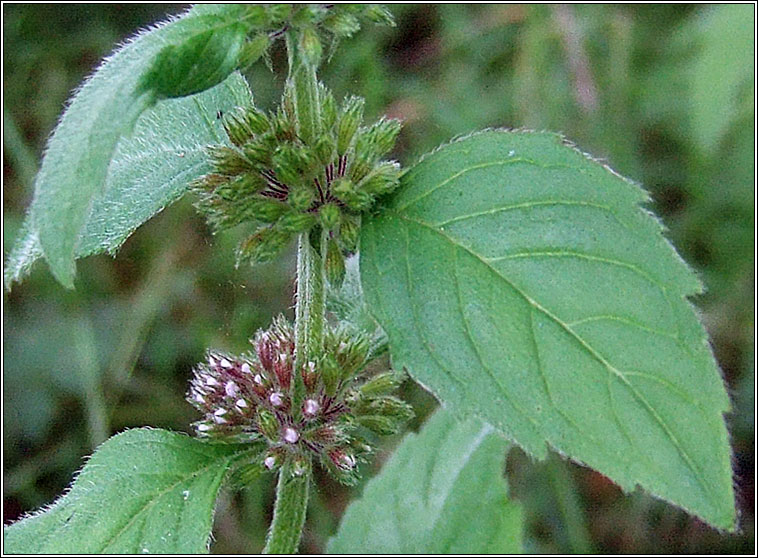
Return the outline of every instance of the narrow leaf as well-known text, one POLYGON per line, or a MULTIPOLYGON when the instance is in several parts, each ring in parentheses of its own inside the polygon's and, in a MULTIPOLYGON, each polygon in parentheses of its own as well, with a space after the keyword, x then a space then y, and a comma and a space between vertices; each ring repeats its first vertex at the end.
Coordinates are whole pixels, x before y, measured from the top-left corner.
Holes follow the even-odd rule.
MULTIPOLYGON (((206 145, 228 143, 221 121, 217 115, 249 102, 251 92, 241 74, 233 73, 224 82, 202 93, 175 99, 160 100, 137 119, 132 136, 120 140, 109 167, 104 188, 93 197, 87 218, 77 242, 75 253, 77 258, 103 252, 114 253, 135 229, 186 192, 191 181, 210 170, 204 150, 206 145)), ((31 225, 31 219, 27 217, 12 251, 7 258, 4 277, 6 290, 26 275, 35 261, 42 256, 42 250, 36 230, 31 225)))
POLYGON ((459 415, 479 415, 535 456, 545 457, 547 445, 604 473, 629 492, 637 485, 723 529, 735 529, 735 512, 728 436, 723 417, 730 404, 703 328, 686 297, 701 292, 701 284, 663 236, 659 222, 638 205, 648 199, 643 190, 567 145, 558 134, 490 131, 449 144, 422 160, 404 176, 400 189, 383 212, 365 222, 361 240, 361 275, 368 304, 389 336, 394 368, 404 367, 459 415))
POLYGON ((50 140, 35 183, 35 194, 31 209, 32 223, 52 272, 63 285, 72 288, 75 269, 74 262, 78 240, 91 206, 92 199, 102 191, 108 167, 119 139, 129 134, 139 115, 153 104, 163 90, 156 91, 144 87, 144 75, 150 71, 159 53, 169 45, 180 47, 211 28, 221 33, 226 26, 234 36, 239 35, 239 6, 217 6, 214 14, 204 9, 201 16, 192 11, 179 18, 138 35, 109 57, 79 89, 71 100, 50 140))
POLYGON ((207 443, 178 433, 151 429, 134 429, 115 436, 97 449, 77 477, 69 492, 46 509, 4 528, 4 552, 9 553, 37 554, 138 553, 191 554, 207 553, 216 497, 230 466, 251 450, 249 446, 207 443))
POLYGON ((522 520, 520 506, 508 500, 504 469, 504 459, 507 443, 497 435, 492 427, 475 420, 460 422, 448 411, 440 409, 424 426, 420 434, 409 434, 384 466, 379 474, 368 482, 360 499, 353 502, 344 513, 338 532, 329 542, 327 552, 337 554, 473 554, 496 553, 508 554, 521 552, 522 520))

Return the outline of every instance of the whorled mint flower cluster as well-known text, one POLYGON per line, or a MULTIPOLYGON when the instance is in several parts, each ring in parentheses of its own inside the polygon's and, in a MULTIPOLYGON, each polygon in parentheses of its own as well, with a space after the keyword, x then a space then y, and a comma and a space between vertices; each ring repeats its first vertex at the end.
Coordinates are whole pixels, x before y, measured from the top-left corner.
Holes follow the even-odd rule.
POLYGON ((290 83, 286 88, 281 105, 275 113, 267 114, 250 105, 224 116, 224 124, 232 146, 214 146, 209 149, 213 171, 195 182, 194 187, 200 196, 199 206, 216 230, 247 223, 255 223, 256 231, 242 242, 238 250, 238 261, 260 262, 270 260, 280 252, 295 235, 316 229, 328 231, 327 272, 329 278, 339 282, 344 273, 344 256, 355 251, 361 214, 371 208, 377 198, 394 190, 398 185, 400 170, 399 163, 380 159, 393 148, 401 126, 398 120, 384 118, 369 126, 362 126, 364 101, 358 97, 349 97, 338 107, 332 94, 319 83, 316 117, 318 121, 310 138, 300 132, 294 106, 294 86, 290 83))
POLYGON ((287 30, 296 30, 303 34, 304 46, 321 54, 321 39, 328 41, 332 44, 332 51, 339 40, 354 35, 365 22, 378 24, 395 25, 392 16, 384 7, 374 4, 252 4, 244 7, 240 21, 250 29, 249 36, 240 53, 239 66, 245 68, 262 56, 268 61, 268 50, 272 42, 284 35, 287 30))
POLYGON ((294 370, 295 347, 292 327, 282 318, 278 318, 270 329, 258 332, 252 341, 254 353, 240 357, 210 352, 205 363, 197 366, 186 398, 204 417, 193 425, 199 436, 220 438, 236 442, 265 442, 267 449, 261 458, 263 467, 274 470, 289 462, 295 474, 305 474, 315 459, 340 482, 350 485, 357 480, 357 465, 373 450, 368 436, 394 434, 413 414, 410 406, 391 394, 402 380, 402 374, 390 371, 367 377, 361 374, 370 358, 368 341, 363 335, 349 332, 343 328, 330 329, 326 334, 324 354, 318 360, 305 362, 300 370, 294 370))

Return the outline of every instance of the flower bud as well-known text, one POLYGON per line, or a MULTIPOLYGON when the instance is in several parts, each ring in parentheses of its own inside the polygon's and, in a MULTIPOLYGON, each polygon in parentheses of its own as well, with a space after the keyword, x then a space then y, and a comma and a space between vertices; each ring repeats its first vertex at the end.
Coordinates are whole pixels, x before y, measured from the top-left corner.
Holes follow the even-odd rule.
POLYGON ((393 16, 387 9, 380 5, 374 4, 370 4, 365 7, 363 14, 366 18, 373 23, 391 26, 395 27, 395 22, 393 16))
POLYGON ((234 190, 237 194, 238 197, 247 198, 262 191, 266 188, 266 183, 258 173, 246 173, 234 178, 229 184, 229 190, 234 190))
POLYGON ((373 199, 365 192, 356 189, 355 185, 351 180, 344 178, 339 178, 332 183, 332 194, 352 210, 357 211, 361 211, 369 208, 373 199))
POLYGON ((336 358, 342 370, 343 378, 347 379, 360 369, 366 361, 369 351, 369 342, 367 337, 363 335, 357 335, 348 339, 342 340, 338 343, 336 358))
POLYGON ((266 227, 257 231, 253 235, 242 241, 237 252, 237 267, 244 261, 249 261, 252 263, 259 263, 269 261, 279 253, 284 248, 291 238, 290 234, 276 229, 272 227, 266 227))
POLYGON ((298 211, 306 211, 311 207, 315 199, 315 193, 312 188, 303 186, 292 186, 287 199, 292 208, 298 211))
POLYGON ((394 146, 402 125, 400 121, 396 119, 389 119, 383 118, 371 126, 367 132, 368 140, 372 150, 377 156, 381 156, 392 150, 394 146))
POLYGON ((319 96, 321 104, 321 111, 323 122, 323 129, 327 130, 331 130, 337 122, 337 109, 335 100, 332 94, 323 83, 319 83, 319 96))
POLYGON ((292 11, 292 4, 270 4, 266 6, 266 13, 268 17, 268 22, 272 24, 278 24, 283 22, 288 19, 292 11))
POLYGON ((283 404, 283 393, 275 391, 269 395, 269 401, 272 406, 277 407, 281 407, 283 404))
POLYGON ((411 419, 414 415, 412 408, 407 404, 398 398, 390 396, 382 396, 362 401, 357 407, 356 412, 364 412, 368 414, 385 416, 395 419, 401 423, 403 423, 411 419))
POLYGON ((309 230, 316 222, 317 218, 313 213, 304 213, 293 211, 291 211, 283 215, 282 215, 277 224, 283 231, 295 234, 309 230))
POLYGON ((284 109, 280 108, 276 113, 272 122, 272 130, 275 136, 278 141, 291 141, 295 139, 294 116, 291 110, 286 110, 287 104, 283 104, 284 109))
POLYGON ((225 146, 208 146, 207 151, 213 165, 217 170, 219 174, 230 176, 238 175, 255 169, 246 158, 238 150, 225 146))
POLYGON ((305 417, 311 418, 315 417, 318 412, 320 408, 319 404, 315 399, 309 398, 304 402, 303 407, 303 413, 305 417))
POLYGON ((364 102, 363 98, 352 96, 345 101, 339 120, 337 130, 337 150, 339 155, 344 155, 347 151, 363 118, 364 102))
POLYGON ((334 161, 335 156, 334 149, 334 141, 329 135, 322 135, 317 142, 314 151, 319 163, 323 166, 325 166, 334 161))
POLYGON ((398 432, 402 422, 392 417, 381 416, 377 415, 361 415, 356 418, 357 423, 378 435, 390 435, 398 432))
POLYGON ((270 40, 267 33, 259 33, 243 45, 238 58, 238 66, 242 69, 249 67, 261 57, 264 55, 270 44, 270 40))
POLYGON ((327 249, 325 265, 325 271, 327 279, 330 285, 337 288, 341 287, 345 274, 345 262, 341 251, 336 242, 333 238, 329 238, 327 245, 327 249))
POLYGON ((246 5, 245 13, 243 17, 251 26, 258 27, 266 24, 267 19, 266 6, 258 4, 254 4, 250 5, 246 5))
POLYGON ((360 141, 356 146, 355 155, 350 166, 349 174, 349 178, 358 184, 371 170, 375 161, 374 155, 365 144, 365 141, 360 141))
POLYGON ((269 149, 260 142, 246 143, 242 148, 243 153, 250 163, 252 163, 252 168, 256 170, 269 167, 271 163, 271 154, 269 149))
POLYGON ((357 18, 352 14, 341 11, 330 15, 324 22, 325 26, 338 38, 346 38, 351 36, 360 29, 360 24, 357 18))
POLYGON ((310 27, 306 27, 302 32, 300 36, 300 47, 305 63, 317 68, 320 63, 322 52, 322 46, 319 37, 314 28, 310 27))
POLYGON ((404 378, 402 373, 392 371, 379 374, 371 378, 367 381, 359 388, 359 392, 362 397, 369 398, 386 395, 395 391, 404 378))
POLYGON ((243 117, 241 111, 237 110, 237 111, 224 115, 223 121, 223 125, 227 135, 234 145, 239 147, 243 145, 252 138, 253 132, 243 117))
POLYGON ((386 194, 396 189, 399 183, 400 169, 399 164, 393 162, 385 161, 376 166, 359 184, 359 188, 374 197, 378 197, 386 194))
POLYGON ((284 441, 290 444, 294 444, 297 443, 300 437, 298 433, 294 428, 290 427, 286 427, 283 432, 283 436, 282 437, 284 441))
POLYGON ((340 221, 340 211, 338 206, 332 202, 322 205, 319 211, 319 215, 322 227, 327 231, 332 231, 336 229, 340 221))
POLYGON ((310 460, 302 456, 296 457, 292 466, 292 472, 294 476, 302 476, 306 474, 310 470, 311 466, 310 460))
POLYGON ((326 394, 331 397, 335 396, 342 376, 339 364, 331 353, 327 353, 322 358, 321 367, 324 385, 326 394))
POLYGON ((252 106, 250 106, 242 112, 242 116, 251 131, 255 134, 262 134, 268 131, 271 127, 271 123, 265 113, 252 106))
POLYGON ((359 217, 348 216, 344 216, 340 226, 339 242, 343 250, 348 253, 354 253, 357 247, 360 230, 358 221, 359 217))
POLYGON ((247 208, 250 216, 255 219, 265 223, 273 223, 288 211, 289 207, 284 203, 270 198, 258 197, 247 202, 247 208))
POLYGON ((280 425, 276 417, 272 412, 262 408, 259 408, 256 419, 258 430, 268 439, 272 441, 278 441, 280 425))

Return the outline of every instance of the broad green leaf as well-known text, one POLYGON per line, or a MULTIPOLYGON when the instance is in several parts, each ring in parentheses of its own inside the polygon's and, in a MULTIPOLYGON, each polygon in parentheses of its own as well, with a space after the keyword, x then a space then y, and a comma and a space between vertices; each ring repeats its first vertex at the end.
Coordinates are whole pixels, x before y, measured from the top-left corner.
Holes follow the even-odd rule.
MULTIPOLYGON (((204 149, 208 144, 229 143, 217 114, 250 102, 250 91, 241 74, 234 73, 219 85, 196 95, 159 101, 138 118, 131 136, 120 141, 109 166, 104 188, 93 197, 89 211, 76 245, 75 254, 77 258, 103 252, 114 253, 136 228, 185 193, 190 181, 210 171, 204 149)), ((5 283, 6 289, 27 274, 31 266, 42 254, 39 238, 28 217, 12 251, 7 258, 5 270, 5 283)))
POLYGON ((449 411, 439 410, 424 426, 420 434, 409 434, 377 475, 367 483, 361 498, 351 503, 344 514, 338 532, 329 542, 327 552, 338 554, 480 554, 492 553, 515 554, 522 552, 522 517, 520 507, 507 499, 507 487, 504 475, 504 460, 507 443, 497 435, 492 427, 475 420, 460 422, 449 411))
POLYGON ((192 554, 207 552, 216 497, 230 466, 248 453, 251 447, 204 442, 179 433, 144 428, 129 430, 113 437, 97 449, 77 477, 69 492, 45 510, 4 528, 4 552, 9 553, 39 554, 136 553, 192 554))
POLYGON ((729 440, 722 414, 731 407, 703 328, 686 297, 702 292, 699 281, 662 235, 661 224, 639 205, 648 199, 643 190, 565 143, 559 134, 489 131, 450 144, 429 155, 405 174, 400 188, 381 213, 365 221, 361 239, 361 277, 367 302, 389 338, 393 366, 404 367, 459 415, 479 415, 533 455, 544 458, 548 446, 607 475, 629 492, 637 485, 724 530, 736 527, 729 440))
POLYGON ((32 229, 36 230, 41 247, 54 275, 65 286, 72 287, 75 270, 74 262, 78 241, 91 207, 93 198, 102 192, 109 164, 120 138, 129 135, 136 120, 168 87, 163 87, 157 92, 145 87, 144 74, 149 73, 163 49, 170 47, 179 48, 212 28, 220 35, 228 33, 234 36, 233 41, 241 41, 245 35, 239 24, 242 6, 219 5, 215 10, 190 11, 183 16, 138 35, 109 57, 79 89, 72 98, 50 140, 35 183, 35 195, 31 207, 32 229))

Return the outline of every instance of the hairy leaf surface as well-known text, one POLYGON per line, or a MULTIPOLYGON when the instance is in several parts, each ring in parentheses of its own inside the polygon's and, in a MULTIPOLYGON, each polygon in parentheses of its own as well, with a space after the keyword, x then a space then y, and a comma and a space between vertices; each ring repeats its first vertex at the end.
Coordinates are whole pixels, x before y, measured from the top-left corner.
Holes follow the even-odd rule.
MULTIPOLYGON (((229 143, 217 115, 218 111, 224 112, 250 101, 250 91, 242 75, 234 73, 219 85, 196 95, 158 101, 155 106, 145 111, 136 122, 132 135, 120 141, 113 156, 102 190, 93 196, 88 215, 77 241, 75 252, 77 258, 103 252, 114 253, 135 229, 185 193, 190 182, 210 170, 204 150, 206 145, 229 143)), ((32 219, 27 217, 14 247, 7 259, 4 278, 6 289, 26 275, 34 262, 43 255, 37 231, 32 225, 32 219)))
POLYGON ((344 513, 339 530, 329 543, 328 552, 342 554, 454 554, 521 553, 522 518, 519 506, 508 500, 504 469, 505 450, 508 444, 496 434, 493 428, 477 420, 459 421, 449 411, 439 410, 424 426, 420 434, 409 434, 384 466, 379 474, 368 482, 361 498, 353 502, 344 513))
POLYGON ((135 553, 193 554, 207 552, 216 496, 231 464, 251 449, 247 446, 206 443, 178 433, 154 429, 134 429, 115 436, 97 449, 77 477, 69 492, 45 510, 4 528, 4 549, 6 553, 42 554, 135 553))
MULTIPOLYGON (((93 198, 103 191, 108 167, 120 138, 129 134, 140 114, 154 103, 160 94, 165 94, 171 88, 163 82, 159 91, 146 87, 144 78, 165 48, 173 46, 179 48, 189 42, 195 44, 197 36, 215 30, 215 36, 233 35, 232 43, 237 44, 244 38, 244 31, 239 24, 239 13, 244 7, 223 5, 211 10, 189 11, 183 16, 138 35, 109 57, 77 91, 67 107, 49 142, 35 184, 35 195, 31 208, 32 230, 36 231, 40 245, 54 275, 65 286, 72 287, 75 270, 74 261, 81 232, 90 213, 93 198)), ((191 83, 199 83, 195 77, 191 83)), ((181 84, 180 90, 188 84, 181 84)))
POLYGON ((729 442, 723 416, 730 404, 701 323, 686 297, 701 292, 700 283, 663 236, 660 223, 639 205, 648 199, 644 191, 566 144, 558 134, 490 131, 452 143, 432 153, 405 174, 400 188, 382 212, 365 222, 361 239, 361 276, 368 303, 389 337, 394 367, 404 367, 457 413, 479 415, 535 456, 544 457, 547 445, 602 472, 629 491, 638 485, 725 530, 736 527, 729 442))

